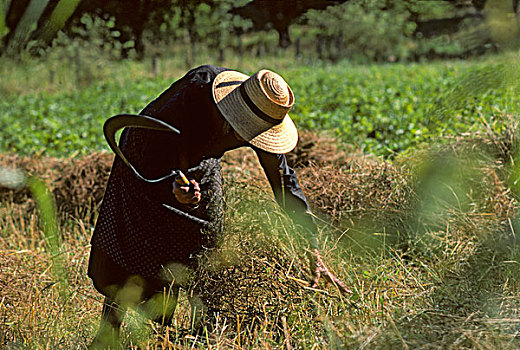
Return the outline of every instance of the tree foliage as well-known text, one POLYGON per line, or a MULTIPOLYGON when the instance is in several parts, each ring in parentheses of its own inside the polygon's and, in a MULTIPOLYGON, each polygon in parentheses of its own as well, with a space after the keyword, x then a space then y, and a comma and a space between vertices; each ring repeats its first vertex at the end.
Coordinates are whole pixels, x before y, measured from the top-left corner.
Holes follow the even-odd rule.
POLYGON ((273 28, 279 33, 279 46, 285 48, 289 46, 291 42, 288 27, 292 23, 306 12, 312 9, 319 10, 323 10, 330 6, 337 5, 350 0, 293 0, 279 1, 255 0, 245 5, 234 9, 233 12, 245 18, 252 20, 254 30, 264 30, 273 28))
MULTIPOLYGON (((255 0, 17 0, 1 0, 0 5, 0 51, 16 58, 27 47, 33 54, 41 51, 36 49, 49 46, 62 30, 68 35, 86 37, 78 27, 86 29, 85 16, 97 17, 110 24, 110 35, 105 36, 107 46, 121 48, 121 57, 128 57, 132 52, 143 59, 146 45, 152 49, 152 55, 157 55, 160 50, 153 48, 165 43, 186 45, 188 57, 195 57, 202 46, 223 56, 225 49, 232 48, 241 54, 244 49, 242 42, 244 36, 251 36, 258 32, 278 33, 278 43, 281 48, 289 48, 294 42, 300 55, 300 42, 307 42, 305 50, 315 49, 319 58, 336 60, 341 58, 364 57, 372 60, 401 59, 417 59, 421 57, 460 57, 504 47, 517 47, 519 31, 518 8, 520 0, 347 0, 291 0, 277 1, 255 0), (289 28, 303 28, 295 35, 289 28)), ((261 45, 270 34, 257 41, 261 45)))
POLYGON ((329 58, 336 58, 355 55, 359 53, 371 59, 386 58, 392 56, 404 56, 406 38, 410 36, 414 27, 409 18, 409 14, 406 10, 404 2, 390 7, 383 2, 376 0, 352 0, 341 5, 330 7, 322 12, 311 10, 306 16, 308 25, 315 28, 317 33, 320 37, 320 41, 328 42, 329 46, 321 54, 329 58), (344 23, 350 23, 346 27, 344 23))

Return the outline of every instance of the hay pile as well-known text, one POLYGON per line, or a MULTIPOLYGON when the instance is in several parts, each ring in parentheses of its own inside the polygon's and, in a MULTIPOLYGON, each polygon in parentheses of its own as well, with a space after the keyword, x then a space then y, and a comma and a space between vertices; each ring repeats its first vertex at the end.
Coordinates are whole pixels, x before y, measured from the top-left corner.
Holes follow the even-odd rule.
MULTIPOLYGON (((109 175, 113 159, 113 155, 107 152, 100 152, 86 156, 64 159, 45 157, 22 157, 15 155, 0 154, 0 167, 19 169, 32 176, 37 176, 43 179, 54 195, 59 213, 67 215, 82 215, 82 213, 94 211, 98 208, 104 195, 105 185, 109 175)), ((12 190, 0 187, 0 201, 7 201, 18 203, 31 202, 30 195, 27 188, 12 190)))
MULTIPOLYGON (((413 200, 413 191, 409 183, 410 178, 408 170, 404 167, 398 167, 389 162, 370 156, 350 153, 338 147, 338 141, 331 137, 305 131, 300 134, 300 140, 295 150, 287 155, 288 163, 296 169, 299 181, 314 212, 337 224, 349 220, 351 225, 353 220, 358 221, 368 216, 373 220, 387 220, 389 215, 411 209, 413 200)), ((270 193, 270 188, 252 151, 248 149, 241 149, 224 158, 227 170, 224 174, 228 177, 244 186, 253 184, 270 193)))
MULTIPOLYGON (((333 220, 340 221, 348 217, 356 217, 364 213, 373 214, 381 209, 396 210, 403 207, 410 191, 401 170, 389 163, 375 158, 360 156, 353 156, 338 148, 335 139, 303 131, 297 148, 288 157, 289 163, 297 170, 300 182, 314 210, 325 214, 333 220)), ((34 158, 0 154, 0 167, 19 168, 29 174, 41 177, 54 193, 59 211, 71 214, 77 214, 88 208, 97 209, 103 197, 104 189, 112 165, 113 155, 105 151, 89 155, 64 159, 41 157, 34 158)), ((270 193, 270 189, 256 157, 250 149, 245 148, 234 151, 224 157, 223 162, 225 182, 238 186, 253 186, 270 193)), ((29 196, 27 189, 11 190, 0 188, 0 201, 26 202, 29 196)))
POLYGON ((305 299, 310 299, 313 293, 305 280, 306 276, 307 266, 303 266, 306 260, 296 254, 291 254, 285 247, 286 243, 263 233, 237 232, 241 229, 256 229, 250 225, 248 226, 241 222, 232 232, 226 231, 226 243, 201 257, 201 263, 192 287, 193 293, 199 295, 208 307, 210 317, 218 317, 231 321, 231 326, 236 327, 235 321, 248 325, 252 331, 254 325, 260 326, 268 321, 274 329, 281 330, 280 323, 283 317, 296 317, 301 311, 305 299))

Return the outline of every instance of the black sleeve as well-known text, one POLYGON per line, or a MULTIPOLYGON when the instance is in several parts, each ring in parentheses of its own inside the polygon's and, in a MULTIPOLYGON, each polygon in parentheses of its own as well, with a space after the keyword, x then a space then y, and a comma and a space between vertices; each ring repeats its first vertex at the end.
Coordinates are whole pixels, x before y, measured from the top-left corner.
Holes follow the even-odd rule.
POLYGON ((269 153, 253 147, 257 155, 259 160, 273 191, 276 200, 281 207, 286 211, 296 224, 302 226, 305 230, 312 248, 317 248, 316 236, 317 234, 317 227, 313 217, 308 203, 299 184, 295 170, 288 166, 285 155, 275 154, 269 153))
MULTIPOLYGON (((181 78, 175 82, 142 110, 140 114, 148 115, 163 121, 181 130, 181 135, 172 136, 172 134, 154 130, 133 128, 126 128, 121 135, 119 145, 131 164, 144 176, 148 178, 158 178, 169 174, 172 170, 178 168, 178 158, 174 152, 170 152, 166 150, 177 150, 181 152, 187 148, 186 143, 181 139, 183 135, 187 140, 186 134, 190 134, 189 125, 188 118, 195 115, 206 116, 206 107, 212 100, 208 90, 200 87, 206 87, 210 84, 217 74, 226 69, 221 67, 206 65, 192 69, 181 78), (199 101, 198 105, 193 101, 199 101)), ((149 183, 139 180, 143 185, 135 188, 142 188, 143 192, 142 196, 158 202, 174 205, 184 208, 181 204, 177 203, 172 193, 172 178, 158 183, 149 183)), ((122 162, 116 157, 114 165, 122 162)), ((125 173, 130 169, 123 169, 125 173)))

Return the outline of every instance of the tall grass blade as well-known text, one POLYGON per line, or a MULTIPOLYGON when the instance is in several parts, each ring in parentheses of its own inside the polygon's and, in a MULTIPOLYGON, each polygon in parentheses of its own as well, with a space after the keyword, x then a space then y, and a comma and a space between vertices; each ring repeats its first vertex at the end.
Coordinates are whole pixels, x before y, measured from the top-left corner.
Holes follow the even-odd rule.
POLYGON ((39 211, 46 244, 49 250, 53 264, 52 268, 53 276, 57 279, 60 297, 65 301, 68 294, 68 286, 64 264, 61 254, 61 246, 56 215, 56 205, 53 196, 43 181, 34 176, 27 176, 19 170, 15 169, 0 168, 0 187, 5 187, 13 189, 19 189, 23 187, 29 188, 36 203, 39 211))
POLYGON ((7 34, 9 30, 8 29, 6 23, 7 14, 10 6, 11 0, 1 0, 0 3, 0 40, 7 34))
POLYGON ((50 0, 31 0, 18 24, 14 30, 14 34, 7 45, 6 51, 7 55, 13 56, 19 53, 24 48, 28 41, 31 33, 35 30, 38 22, 49 1, 50 0))
POLYGON ((36 177, 32 176, 27 178, 27 186, 30 190, 37 204, 40 214, 46 243, 50 252, 53 264, 52 270, 55 277, 57 279, 60 296, 64 302, 67 300, 68 292, 68 286, 62 253, 56 215, 56 205, 53 196, 43 181, 36 177))

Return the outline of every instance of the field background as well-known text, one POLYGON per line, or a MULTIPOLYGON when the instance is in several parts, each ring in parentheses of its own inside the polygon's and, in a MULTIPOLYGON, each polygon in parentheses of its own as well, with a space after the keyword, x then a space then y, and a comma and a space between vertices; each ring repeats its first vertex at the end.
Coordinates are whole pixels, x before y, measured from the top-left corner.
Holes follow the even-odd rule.
MULTIPOLYGON (((307 53, 317 35, 312 20, 321 25, 335 12, 293 26, 292 34, 304 33, 300 56, 292 49, 257 53, 256 47, 274 47, 278 38, 271 32, 245 34, 244 48, 255 47, 238 55, 231 38, 225 56, 200 42, 195 56, 189 43, 148 42, 145 57, 121 59, 117 46, 100 46, 96 41, 111 22, 87 22, 85 38, 60 34, 53 45, 34 55, 29 48, 15 57, 0 57, 0 349, 86 349, 96 333, 103 299, 86 275, 91 237, 113 158, 101 133, 105 119, 119 113, 136 113, 190 68, 202 64, 217 64, 251 74, 264 67, 280 73, 290 84, 297 99, 291 114, 301 134, 297 148, 287 156, 296 171, 319 224, 319 248, 328 267, 352 290, 345 293, 323 278, 316 289, 310 288, 306 236, 277 206, 254 154, 246 148, 228 153, 223 161, 226 211, 225 229, 218 249, 202 258, 204 268, 196 272, 193 286, 220 314, 199 335, 192 332, 186 295, 182 294, 173 327, 160 328, 138 312, 130 312, 124 320, 120 349, 516 349, 520 348, 520 222, 518 218, 520 187, 518 120, 520 105, 520 52, 513 46, 468 57, 432 60, 427 54, 433 46, 437 58, 461 54, 455 39, 443 46, 434 40, 409 42, 406 35, 387 33, 378 39, 399 38, 398 45, 353 42, 358 51, 324 51, 321 58, 307 53), (361 49, 378 46, 377 53, 361 49)), ((381 12, 363 13, 362 30, 369 32, 375 21, 392 21, 381 12)), ((325 31, 321 34, 333 39, 342 33, 325 31)), ((356 1, 354 17, 362 4, 378 2, 356 1)))

